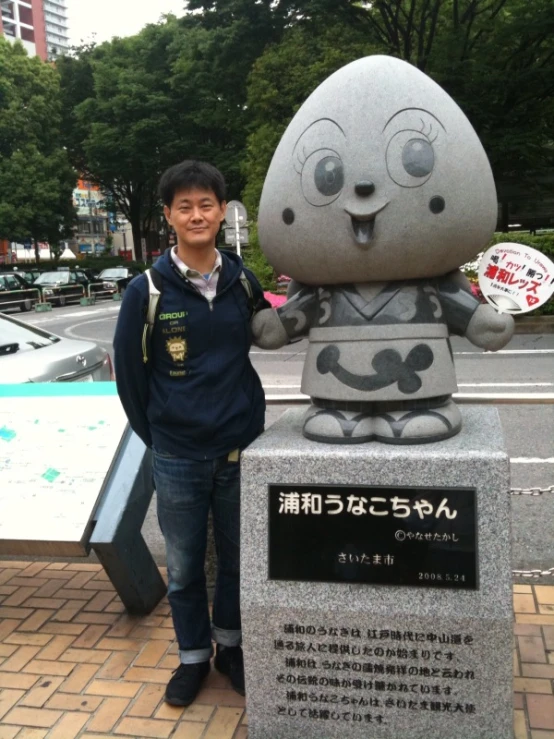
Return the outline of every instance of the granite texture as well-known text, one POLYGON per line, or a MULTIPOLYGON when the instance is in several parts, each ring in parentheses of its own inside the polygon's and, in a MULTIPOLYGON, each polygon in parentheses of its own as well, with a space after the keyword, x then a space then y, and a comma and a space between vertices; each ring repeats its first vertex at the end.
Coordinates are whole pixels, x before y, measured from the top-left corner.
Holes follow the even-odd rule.
POLYGON ((301 431, 303 409, 290 409, 244 453, 242 461, 242 528, 241 595, 250 739, 338 738, 391 739, 512 739, 512 596, 511 587, 509 466, 496 409, 468 406, 463 408, 463 431, 457 436, 434 445, 398 447, 376 443, 348 446, 323 445, 303 438, 301 431), (268 581, 268 487, 269 483, 397 486, 471 487, 476 489, 479 583, 477 591, 359 584, 268 581), (344 661, 423 668, 436 665, 457 670, 470 677, 379 675, 379 666, 371 673, 344 666, 344 661), (378 642, 366 635, 373 629, 437 635, 463 635, 461 644, 424 646, 431 656, 424 658, 421 644, 385 639, 378 642), (323 655, 315 654, 316 665, 301 661, 314 657, 285 646, 290 641, 315 644, 333 643, 341 669, 325 670, 323 655), (408 657, 366 652, 376 646, 388 649, 406 647, 408 657), (361 636, 340 636, 340 629, 359 629, 361 636), (358 646, 366 656, 346 656, 358 646), (312 637, 301 631, 313 626, 317 632, 312 637), (297 715, 278 715, 279 706, 297 715), (300 634, 290 635, 291 626, 300 627, 300 634), (469 704, 475 705, 475 714, 464 712, 469 704), (462 642, 468 634, 474 639, 469 645, 462 642), (393 700, 393 706, 382 707, 387 698, 393 700), (328 684, 326 678, 348 681, 328 684), (452 686, 452 695, 443 693, 446 686, 452 686), (377 724, 378 715, 384 716, 385 723, 377 724), (356 686, 348 680, 367 681, 356 686), (460 703, 464 711, 453 712, 460 703))

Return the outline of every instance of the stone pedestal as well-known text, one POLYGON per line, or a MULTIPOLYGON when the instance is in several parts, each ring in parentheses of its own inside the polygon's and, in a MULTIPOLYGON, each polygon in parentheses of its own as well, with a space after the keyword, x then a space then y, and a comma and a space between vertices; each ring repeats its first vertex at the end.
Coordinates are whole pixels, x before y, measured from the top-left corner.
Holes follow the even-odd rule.
MULTIPOLYGON (((311 442, 301 436, 302 409, 289 410, 242 457, 242 610, 249 739, 350 739, 512 739, 512 607, 510 537, 509 465, 497 412, 492 408, 464 407, 462 432, 452 439, 434 444, 401 447, 373 443, 340 447, 311 442), (455 547, 457 527, 465 517, 465 525, 473 529, 474 584, 457 570, 449 550, 455 547), (358 526, 356 546, 349 548, 348 537, 341 539, 331 577, 326 562, 340 516, 343 526, 358 526), (417 552, 435 539, 442 536, 430 566, 405 557, 407 552, 417 552), (302 542, 298 533, 305 520, 330 534, 302 542), (321 496, 295 511, 290 493, 311 491, 321 496), (300 580, 293 581, 294 559, 276 561, 276 552, 285 552, 289 541, 291 552, 305 551, 296 561, 300 580), (414 584, 383 584, 399 576, 398 561, 404 561, 414 584), (345 518, 348 493, 367 499, 363 514, 349 502, 351 519, 345 518), (392 532, 390 553, 375 544, 383 531, 392 532), (375 533, 360 544, 359 527, 367 524, 375 533), (456 491, 439 512, 437 501, 448 497, 448 490, 456 491), (402 504, 411 487, 422 493, 402 504), (321 582, 342 577, 352 581, 321 582), (312 570, 320 581, 307 579, 312 570), (374 497, 373 515, 367 510, 374 497), (359 580, 376 578, 379 584, 359 580)), ((458 553, 467 564, 473 555, 467 551, 458 553)))

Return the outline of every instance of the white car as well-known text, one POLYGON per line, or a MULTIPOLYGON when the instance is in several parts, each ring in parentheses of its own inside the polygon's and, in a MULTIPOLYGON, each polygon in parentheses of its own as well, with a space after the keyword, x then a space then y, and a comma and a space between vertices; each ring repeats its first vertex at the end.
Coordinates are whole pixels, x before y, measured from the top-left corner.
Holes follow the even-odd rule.
POLYGON ((0 314, 0 382, 7 383, 74 381, 88 382, 97 381, 109 381, 114 379, 112 363, 109 354, 102 348, 92 342, 67 339, 19 321, 10 316, 0 314))

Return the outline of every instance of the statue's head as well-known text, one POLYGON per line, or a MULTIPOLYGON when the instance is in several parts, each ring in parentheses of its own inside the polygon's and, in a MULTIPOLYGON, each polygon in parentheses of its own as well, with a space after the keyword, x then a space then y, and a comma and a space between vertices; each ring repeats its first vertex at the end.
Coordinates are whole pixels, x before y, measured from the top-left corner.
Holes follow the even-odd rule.
POLYGON ((262 249, 276 270, 306 284, 332 284, 430 277, 443 274, 467 262, 482 249, 494 231, 497 215, 497 200, 491 169, 480 141, 465 115, 445 91, 419 70, 405 62, 387 56, 371 56, 354 61, 333 74, 312 93, 294 117, 280 141, 266 177, 259 209, 259 232, 262 249))

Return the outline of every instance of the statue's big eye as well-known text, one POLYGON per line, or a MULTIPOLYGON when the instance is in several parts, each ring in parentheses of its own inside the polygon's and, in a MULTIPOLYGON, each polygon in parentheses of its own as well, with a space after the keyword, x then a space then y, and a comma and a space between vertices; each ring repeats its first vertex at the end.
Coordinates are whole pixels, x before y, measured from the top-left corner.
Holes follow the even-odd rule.
POLYGON ((435 153, 432 143, 420 132, 412 130, 403 130, 394 135, 387 146, 386 157, 386 163, 388 174, 394 182, 402 187, 411 188, 422 186, 430 177, 435 165, 435 153))
POLYGON ((301 179, 302 189, 304 196, 309 203, 317 207, 328 205, 338 198, 343 188, 345 179, 344 166, 338 153, 329 149, 319 149, 308 156, 302 166, 301 179))
POLYGON ((434 164, 434 152, 431 143, 424 139, 415 138, 409 140, 404 146, 402 152, 402 163, 407 173, 412 176, 418 178, 424 177, 428 175, 432 172, 434 164))
POLYGON ((317 188, 322 195, 329 196, 335 195, 341 191, 344 184, 344 173, 342 161, 337 156, 325 156, 316 164, 314 175, 314 181, 317 188))

